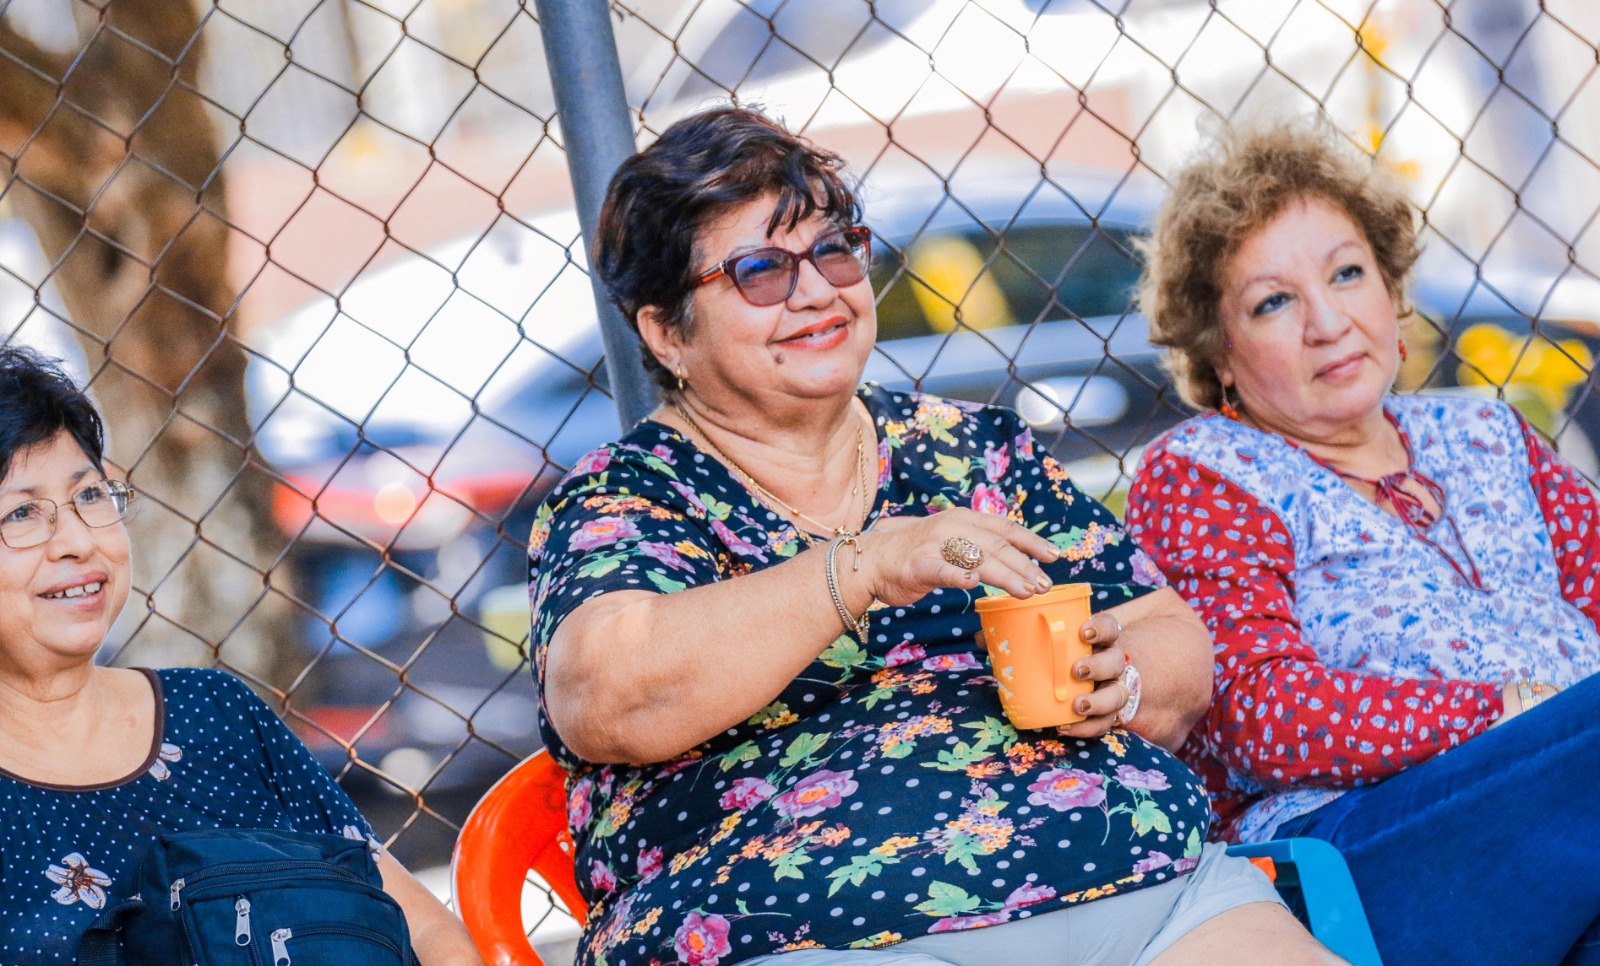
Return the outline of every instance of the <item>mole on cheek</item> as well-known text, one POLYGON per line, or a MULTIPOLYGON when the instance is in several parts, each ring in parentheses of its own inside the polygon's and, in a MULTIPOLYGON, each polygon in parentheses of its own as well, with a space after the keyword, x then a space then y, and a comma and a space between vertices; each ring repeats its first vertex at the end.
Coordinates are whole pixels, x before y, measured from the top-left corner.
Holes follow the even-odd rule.
POLYGON ((784 364, 786 358, 784 353, 780 352, 775 354, 775 362, 778 366, 784 364))

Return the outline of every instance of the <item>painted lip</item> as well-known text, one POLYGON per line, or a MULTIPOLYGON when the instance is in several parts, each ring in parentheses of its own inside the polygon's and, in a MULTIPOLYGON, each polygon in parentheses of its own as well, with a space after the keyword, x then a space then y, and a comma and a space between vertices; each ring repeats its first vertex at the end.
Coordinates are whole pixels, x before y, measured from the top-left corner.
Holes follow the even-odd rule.
POLYGON ((789 343, 838 326, 848 326, 849 320, 842 315, 837 315, 832 317, 822 319, 793 333, 788 336, 776 341, 780 343, 789 343))
POLYGON ((1356 351, 1321 367, 1315 371, 1315 378, 1324 378, 1364 358, 1366 354, 1364 351, 1356 351))
MULTIPOLYGON (((91 572, 62 581, 37 595, 41 597, 47 597, 52 594, 57 594, 69 589, 95 583, 101 583, 101 589, 98 593, 103 593, 105 586, 109 580, 109 576, 103 572, 91 572)), ((67 601, 75 601, 87 599, 96 596, 92 594, 74 598, 61 598, 67 601)))

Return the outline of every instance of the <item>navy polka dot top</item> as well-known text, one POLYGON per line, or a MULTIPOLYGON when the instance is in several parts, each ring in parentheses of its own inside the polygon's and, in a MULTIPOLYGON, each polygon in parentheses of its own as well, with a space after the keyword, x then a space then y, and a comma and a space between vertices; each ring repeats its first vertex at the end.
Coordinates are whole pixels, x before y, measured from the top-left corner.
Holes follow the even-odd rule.
POLYGON ((74 963, 80 935, 108 903, 125 895, 140 858, 157 834, 215 828, 277 828, 371 838, 371 829, 349 798, 270 709, 242 681, 222 671, 205 669, 146 671, 156 695, 156 730, 149 755, 130 776, 95 786, 67 787, 32 783, 0 768, 0 964, 74 963))
MULTIPOLYGON (((579 966, 680 962, 718 966, 794 948, 882 947, 929 933, 980 928, 1165 881, 1194 868, 1205 836, 1209 808, 1202 784, 1175 756, 1125 731, 1089 741, 1012 728, 1000 707, 986 652, 977 643, 976 591, 944 587, 907 606, 874 606, 866 641, 844 633, 755 716, 671 761, 631 767, 587 762, 571 752, 543 714, 541 730, 553 756, 569 770, 567 817, 575 839, 577 881, 591 905, 579 966)), ((806 551, 809 541, 715 460, 668 426, 646 419, 623 438, 586 456, 544 503, 532 533, 533 645, 540 686, 556 626, 575 608, 606 593, 631 589, 671 594, 771 567, 806 551)), ((1011 518, 1051 541, 1063 555, 1044 567, 1056 583, 1089 582, 1096 610, 1123 603, 1165 584, 1106 508, 1078 490, 1014 412, 867 386, 859 394, 876 423, 878 484, 870 521, 964 507, 1011 518)), ((710 665, 680 686, 714 703, 728 669, 710 665)), ((760 648, 765 627, 726 627, 725 648, 760 648)))

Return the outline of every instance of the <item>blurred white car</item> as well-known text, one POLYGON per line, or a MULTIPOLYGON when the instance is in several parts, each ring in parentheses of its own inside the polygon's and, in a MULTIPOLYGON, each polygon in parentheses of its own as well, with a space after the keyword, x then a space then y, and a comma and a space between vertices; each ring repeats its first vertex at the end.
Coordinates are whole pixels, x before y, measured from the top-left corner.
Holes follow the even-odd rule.
POLYGON ((50 266, 31 228, 15 217, 0 217, 0 344, 15 344, 31 347, 48 356, 61 359, 70 375, 81 385, 88 377, 83 352, 76 339, 65 308, 48 274, 50 266))

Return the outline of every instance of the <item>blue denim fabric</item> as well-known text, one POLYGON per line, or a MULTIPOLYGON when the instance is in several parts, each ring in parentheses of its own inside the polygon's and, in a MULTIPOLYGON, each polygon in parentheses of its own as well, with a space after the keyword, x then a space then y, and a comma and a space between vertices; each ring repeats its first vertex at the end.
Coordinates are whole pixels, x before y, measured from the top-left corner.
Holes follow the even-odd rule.
POLYGON ((1275 837, 1311 836, 1337 845, 1348 863, 1386 966, 1488 962, 1501 966, 1600 966, 1600 699, 1598 674, 1456 748, 1379 784, 1354 790, 1320 809, 1282 824, 1275 837))

